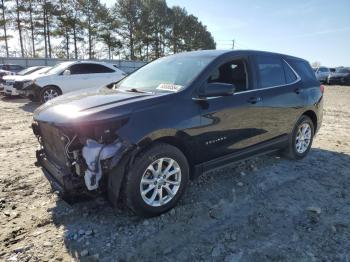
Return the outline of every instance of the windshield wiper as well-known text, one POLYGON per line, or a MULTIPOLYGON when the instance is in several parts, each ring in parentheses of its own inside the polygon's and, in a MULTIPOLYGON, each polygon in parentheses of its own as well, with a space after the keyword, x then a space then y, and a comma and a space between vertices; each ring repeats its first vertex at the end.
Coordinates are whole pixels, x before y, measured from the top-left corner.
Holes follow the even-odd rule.
POLYGON ((129 89, 124 91, 131 92, 141 93, 145 93, 147 92, 134 88, 129 89))

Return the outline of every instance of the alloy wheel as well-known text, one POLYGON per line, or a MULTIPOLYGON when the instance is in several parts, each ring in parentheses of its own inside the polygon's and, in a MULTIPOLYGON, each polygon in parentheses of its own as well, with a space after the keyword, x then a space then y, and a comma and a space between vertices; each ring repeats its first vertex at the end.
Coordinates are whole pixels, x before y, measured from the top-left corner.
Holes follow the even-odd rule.
POLYGON ((308 148, 310 144, 311 141, 312 131, 311 127, 309 123, 303 123, 303 124, 299 126, 296 137, 295 144, 296 149, 299 154, 303 154, 308 148))
POLYGON ((181 170, 179 165, 174 159, 170 158, 159 158, 149 165, 143 175, 141 179, 140 186, 140 192, 143 200, 147 204, 153 207, 157 207, 162 206, 166 204, 174 198, 178 191, 180 187, 181 181, 181 170))
POLYGON ((43 98, 44 102, 46 102, 58 96, 59 96, 59 94, 57 90, 50 88, 46 90, 45 90, 43 94, 43 98))

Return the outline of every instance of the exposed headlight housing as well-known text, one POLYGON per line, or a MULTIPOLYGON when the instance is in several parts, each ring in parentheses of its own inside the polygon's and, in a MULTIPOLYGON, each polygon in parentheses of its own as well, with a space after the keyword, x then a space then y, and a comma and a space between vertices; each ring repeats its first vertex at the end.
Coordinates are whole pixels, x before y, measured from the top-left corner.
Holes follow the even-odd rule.
POLYGON ((31 80, 29 81, 25 81, 23 84, 23 88, 25 88, 34 84, 35 82, 35 80, 31 80))

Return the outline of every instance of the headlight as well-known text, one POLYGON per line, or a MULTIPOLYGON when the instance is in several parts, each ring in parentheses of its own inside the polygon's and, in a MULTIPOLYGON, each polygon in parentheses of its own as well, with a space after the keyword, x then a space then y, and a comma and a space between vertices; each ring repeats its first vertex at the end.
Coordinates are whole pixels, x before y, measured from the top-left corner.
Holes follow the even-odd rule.
POLYGON ((23 88, 25 88, 35 83, 35 81, 31 80, 32 81, 27 81, 23 83, 23 88))

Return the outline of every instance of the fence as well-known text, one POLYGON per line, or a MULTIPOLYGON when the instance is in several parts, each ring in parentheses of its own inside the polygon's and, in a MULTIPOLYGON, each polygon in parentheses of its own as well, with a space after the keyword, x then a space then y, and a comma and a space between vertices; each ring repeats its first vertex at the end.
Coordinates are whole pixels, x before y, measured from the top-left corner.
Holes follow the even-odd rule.
MULTIPOLYGON (((46 66, 44 65, 51 66, 55 65, 58 63, 66 61, 76 61, 74 60, 60 59, 56 59, 34 58, 19 58, 9 57, 11 58, 0 57, 0 64, 17 64, 25 67, 38 66, 46 66)), ((134 71, 142 66, 146 64, 146 62, 140 61, 136 61, 114 60, 97 60, 100 61, 110 63, 115 65, 120 69, 127 73, 130 73, 134 71)))

